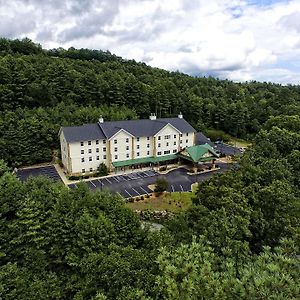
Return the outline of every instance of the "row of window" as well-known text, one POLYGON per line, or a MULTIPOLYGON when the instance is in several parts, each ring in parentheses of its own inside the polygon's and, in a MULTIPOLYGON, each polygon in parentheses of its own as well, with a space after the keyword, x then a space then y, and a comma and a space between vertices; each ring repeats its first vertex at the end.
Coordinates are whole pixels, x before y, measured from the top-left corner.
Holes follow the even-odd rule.
MULTIPOLYGON (((97 140, 95 142, 97 146, 99 144, 99 140, 97 140)), ((87 144, 90 145, 92 144, 92 141, 88 141, 87 144)), ((84 146, 84 142, 82 142, 84 141, 80 142, 81 146, 84 146)), ((106 144, 106 140, 103 140, 103 144, 106 144)))
MULTIPOLYGON (((168 140, 166 139, 171 139, 171 135, 166 135, 165 134, 164 139, 168 140)), ((117 144, 118 142, 118 141, 116 138, 114 141, 114 144, 117 144)), ((92 143, 92 141, 87 141, 88 145, 91 145, 92 143)), ((136 137, 138 143, 140 141, 140 137, 136 137)), ((97 140, 95 142, 97 146, 99 144, 99 140, 97 140)), ((129 143, 129 138, 126 138, 126 143, 129 143)), ((82 140, 81 145, 82 146, 84 146, 84 142, 82 140)), ((158 136, 158 140, 161 140, 161 136, 158 136)), ((106 140, 103 140, 103 144, 106 144, 106 140)), ((177 137, 177 136, 175 133, 174 136, 175 140, 177 137)), ((150 139, 149 135, 147 138, 148 142, 150 139)), ((180 134, 180 137, 184 136, 182 135, 184 134, 180 134)), ((186 133, 186 136, 188 136, 188 133, 186 133)))
MULTIPOLYGON (((169 154, 172 152, 169 150, 165 150, 163 153, 165 154, 169 154)), ((162 155, 162 153, 161 151, 158 151, 157 154, 158 156, 162 155)), ((173 153, 176 153, 178 151, 175 149, 174 148, 173 153)))
MULTIPOLYGON (((92 153, 92 149, 88 149, 88 153, 92 153)), ((106 152, 106 147, 103 147, 103 152, 106 152)), ((96 153, 99 153, 99 148, 96 148, 96 153)), ((84 154, 84 150, 82 148, 81 153, 82 154, 84 154)))
MULTIPOLYGON (((89 156, 88 161, 93 161, 93 159, 94 158, 90 157, 89 156)), ((96 156, 96 160, 99 161, 100 160, 100 156, 96 156)), ((81 162, 85 162, 85 158, 81 158, 81 162)), ((106 159, 106 155, 103 155, 103 159, 105 160, 106 159)))

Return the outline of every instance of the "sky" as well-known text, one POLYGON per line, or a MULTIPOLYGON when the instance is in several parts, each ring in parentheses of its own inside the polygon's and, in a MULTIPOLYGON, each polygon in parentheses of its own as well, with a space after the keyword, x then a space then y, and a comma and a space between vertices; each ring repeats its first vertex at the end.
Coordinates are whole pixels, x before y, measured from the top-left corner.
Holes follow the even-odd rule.
POLYGON ((115 54, 124 58, 142 61, 152 66, 172 71, 179 71, 195 76, 209 76, 236 81, 263 81, 287 84, 300 84, 300 0, 152 0, 0 0, 0 37, 15 38, 27 37, 40 44, 45 48, 68 47, 108 50, 115 54))

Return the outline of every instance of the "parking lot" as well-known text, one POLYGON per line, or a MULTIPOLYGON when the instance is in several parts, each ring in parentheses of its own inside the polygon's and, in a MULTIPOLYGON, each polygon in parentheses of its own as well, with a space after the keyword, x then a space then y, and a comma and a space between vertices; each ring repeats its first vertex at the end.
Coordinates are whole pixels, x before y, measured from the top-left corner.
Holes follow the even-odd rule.
POLYGON ((29 177, 44 176, 45 176, 55 181, 61 181, 61 177, 59 175, 57 171, 53 165, 49 165, 51 166, 43 166, 39 167, 22 169, 18 169, 16 172, 16 176, 22 181, 26 181, 29 177))
MULTIPOLYGON (((208 179, 215 174, 225 172, 229 167, 229 165, 224 163, 219 163, 220 170, 196 175, 188 175, 186 169, 180 168, 163 175, 161 175, 152 170, 122 175, 118 175, 101 179, 96 179, 86 182, 91 190, 103 190, 107 189, 112 192, 118 193, 124 197, 129 198, 149 194, 153 192, 148 186, 154 184, 159 176, 166 178, 169 184, 167 191, 172 192, 185 192, 191 190, 191 185, 196 182, 200 182, 208 179)), ((76 188, 76 184, 70 184, 69 188, 76 188)))

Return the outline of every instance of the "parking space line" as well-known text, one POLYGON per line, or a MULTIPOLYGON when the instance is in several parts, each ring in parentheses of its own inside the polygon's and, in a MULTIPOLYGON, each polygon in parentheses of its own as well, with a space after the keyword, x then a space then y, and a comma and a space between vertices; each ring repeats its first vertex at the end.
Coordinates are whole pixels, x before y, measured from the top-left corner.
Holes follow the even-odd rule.
POLYGON ((90 182, 96 189, 96 185, 91 181, 90 182))
POLYGON ((104 179, 110 183, 108 184, 112 184, 112 182, 107 178, 104 179))
POLYGON ((147 173, 143 172, 141 172, 147 176, 145 177, 149 177, 149 175, 147 173))
POLYGON ((120 181, 115 177, 111 177, 114 179, 118 182, 120 181))
POLYGON ((180 185, 181 191, 183 192, 184 191, 182 185, 180 185))
POLYGON ((103 182, 98 179, 98 182, 103 186, 104 186, 103 182))
POLYGON ((172 192, 174 192, 174 186, 172 185, 171 184, 172 192))
POLYGON ((139 195, 141 194, 135 189, 133 187, 132 190, 138 194, 139 195))
POLYGON ((132 196, 125 188, 124 191, 130 196, 128 197, 132 197, 132 196))
POLYGON ((147 194, 149 193, 142 187, 139 188, 147 194))

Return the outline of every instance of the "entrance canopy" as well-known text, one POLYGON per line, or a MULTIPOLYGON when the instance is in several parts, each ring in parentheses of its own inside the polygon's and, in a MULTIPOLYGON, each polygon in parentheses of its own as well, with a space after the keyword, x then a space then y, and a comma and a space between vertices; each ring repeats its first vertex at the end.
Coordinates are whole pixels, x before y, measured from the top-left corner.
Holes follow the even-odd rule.
POLYGON ((215 151, 213 147, 206 143, 207 144, 187 147, 177 154, 177 156, 182 157, 180 158, 186 159, 195 163, 200 162, 204 162, 213 160, 219 157, 219 156, 215 151))

